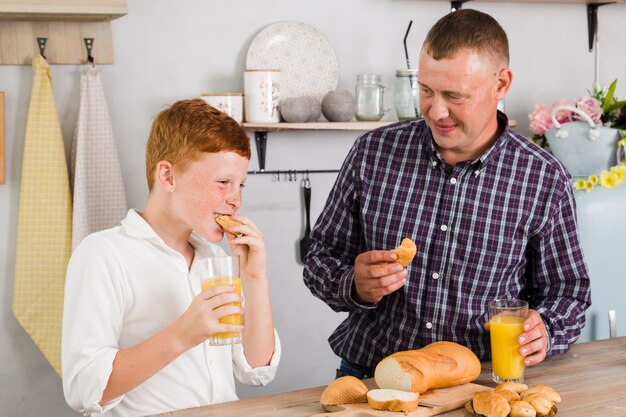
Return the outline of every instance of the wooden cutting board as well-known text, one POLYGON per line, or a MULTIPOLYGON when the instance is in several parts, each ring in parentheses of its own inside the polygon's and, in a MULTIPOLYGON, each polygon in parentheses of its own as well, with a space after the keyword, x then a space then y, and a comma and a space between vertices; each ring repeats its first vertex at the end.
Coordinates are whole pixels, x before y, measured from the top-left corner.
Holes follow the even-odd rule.
POLYGON ((419 407, 416 411, 407 413, 377 410, 370 408, 367 403, 357 404, 350 404, 327 407, 328 412, 314 415, 310 417, 415 417, 425 417, 432 416, 463 407, 466 402, 473 398, 473 395, 478 392, 492 390, 492 388, 472 383, 468 383, 460 386, 442 389, 430 390, 419 396, 421 401, 439 405, 434 408, 419 407))

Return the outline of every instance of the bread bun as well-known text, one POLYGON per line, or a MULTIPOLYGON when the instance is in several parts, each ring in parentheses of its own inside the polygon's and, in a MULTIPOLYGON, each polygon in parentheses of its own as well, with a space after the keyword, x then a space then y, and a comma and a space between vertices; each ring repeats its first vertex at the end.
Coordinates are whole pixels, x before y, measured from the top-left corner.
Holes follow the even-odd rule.
POLYGON ((528 385, 518 382, 505 382, 498 384, 495 388, 496 391, 503 390, 507 390, 512 391, 518 393, 520 393, 528 389, 528 385))
POLYGON ((522 399, 531 405, 536 411, 538 416, 548 416, 550 413, 553 405, 551 401, 546 397, 540 394, 533 393, 526 395, 522 395, 522 399))
POLYGON ((509 404, 511 408, 510 412, 509 417, 536 417, 536 410, 528 402, 521 400, 514 401, 510 401, 509 404))
POLYGON ((215 220, 225 231, 229 231, 232 227, 241 225, 242 223, 236 221, 232 219, 230 215, 225 215, 215 214, 214 216, 215 220))
POLYGON ((417 410, 420 395, 414 392, 409 392, 390 389, 372 389, 367 394, 367 401, 369 406, 378 410, 400 411, 409 412, 417 410))
POLYGON ((503 396, 508 402, 519 400, 520 400, 520 395, 517 393, 513 391, 507 390, 495 390, 494 392, 499 395, 503 396))
POLYGON ((368 389, 362 381, 352 376, 345 376, 337 379, 330 383, 322 393, 320 400, 322 405, 333 405, 348 404, 363 403, 367 402, 366 396, 368 389))
POLYGON ((430 344, 421 349, 397 352, 385 358, 376 366, 374 378, 378 387, 422 393, 430 389, 445 388, 459 385, 474 381, 481 373, 481 364, 475 354, 469 349, 456 343, 443 341, 430 344))
POLYGON ((507 417, 511 409, 507 400, 501 395, 492 391, 483 391, 485 392, 480 392, 474 395, 472 402, 473 409, 475 413, 486 417, 507 417))
POLYGON ((547 398, 554 404, 561 402, 561 398, 558 392, 552 387, 548 385, 542 384, 537 384, 539 385, 534 385, 529 388, 522 393, 522 400, 526 396, 533 394, 540 394, 547 398))
POLYGON ((416 254, 416 244, 412 240, 408 238, 404 238, 399 246, 392 251, 397 254, 397 258, 396 263, 400 264, 404 267, 408 266, 413 259, 416 254))

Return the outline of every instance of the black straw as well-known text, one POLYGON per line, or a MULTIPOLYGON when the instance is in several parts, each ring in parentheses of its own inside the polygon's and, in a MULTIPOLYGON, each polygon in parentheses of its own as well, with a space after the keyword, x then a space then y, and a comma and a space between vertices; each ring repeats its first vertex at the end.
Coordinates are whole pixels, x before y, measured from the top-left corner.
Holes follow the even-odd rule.
POLYGON ((404 46, 406 61, 407 65, 407 69, 410 69, 410 64, 406 41, 410 30, 412 25, 412 19, 409 23, 404 39, 404 46))

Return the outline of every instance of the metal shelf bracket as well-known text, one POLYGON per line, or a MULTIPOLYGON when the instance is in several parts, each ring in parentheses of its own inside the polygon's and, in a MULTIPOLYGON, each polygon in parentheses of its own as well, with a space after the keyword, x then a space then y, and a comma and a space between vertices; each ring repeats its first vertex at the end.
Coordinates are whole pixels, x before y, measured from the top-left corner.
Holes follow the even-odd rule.
POLYGON ((451 12, 452 12, 463 9, 462 8, 464 2, 465 3, 472 0, 456 0, 450 2, 451 8, 451 12))
POLYGON ((267 132, 261 131, 255 131, 254 133, 257 152, 257 156, 259 165, 259 171, 265 171, 266 149, 267 145, 267 132))

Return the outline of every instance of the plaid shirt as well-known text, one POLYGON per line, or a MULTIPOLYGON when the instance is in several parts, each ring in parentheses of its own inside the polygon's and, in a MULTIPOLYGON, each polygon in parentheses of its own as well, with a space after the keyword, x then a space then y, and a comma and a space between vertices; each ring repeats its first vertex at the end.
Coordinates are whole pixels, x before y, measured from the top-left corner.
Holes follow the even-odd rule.
MULTIPOLYGON (((436 150, 430 130, 423 121, 408 121, 373 130, 358 138, 343 164, 341 171, 312 233, 312 243, 304 271, 304 281, 314 295, 326 302, 334 311, 349 311, 348 317, 328 339, 335 354, 354 364, 373 367, 384 357, 399 350, 416 349, 438 340, 454 341, 471 348, 482 361, 490 357, 489 333, 482 326, 488 321, 487 302, 498 297, 524 298, 542 316, 547 328, 551 354, 566 352, 576 340, 585 322, 585 310, 590 304, 589 278, 578 238, 575 203, 568 173, 554 157, 507 127, 491 148, 477 160, 458 163, 454 168, 447 164, 436 150), (417 244, 417 256, 410 265, 405 286, 373 305, 361 305, 351 297, 355 256, 366 251, 396 248, 404 237, 412 238, 417 244)), ((506 127, 506 117, 499 112, 498 123, 506 127)))

